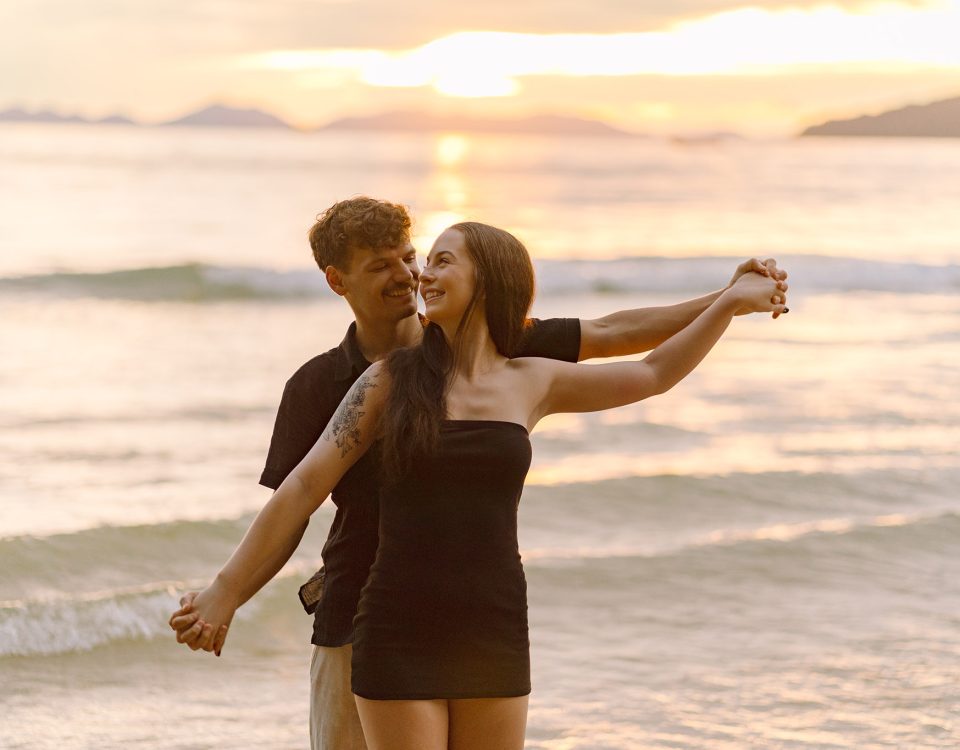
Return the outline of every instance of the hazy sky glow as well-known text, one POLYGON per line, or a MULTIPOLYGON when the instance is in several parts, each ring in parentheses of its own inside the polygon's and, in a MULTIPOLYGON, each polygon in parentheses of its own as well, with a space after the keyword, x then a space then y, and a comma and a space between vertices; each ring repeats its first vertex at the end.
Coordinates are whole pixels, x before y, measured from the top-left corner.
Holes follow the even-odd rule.
POLYGON ((136 8, 119 0, 93 0, 81 8, 64 0, 13 0, 0 15, 0 63, 24 73, 0 87, 0 106, 51 107, 97 115, 120 110, 149 120, 169 117, 213 100, 267 108, 304 127, 337 117, 399 108, 515 115, 547 111, 601 118, 634 130, 679 131, 719 128, 756 132, 790 132, 826 116, 845 115, 960 94, 960 0, 921 2, 764 3, 747 7, 723 0, 644 3, 609 0, 590 4, 589 11, 549 2, 491 3, 479 10, 417 0, 398 6, 385 0, 282 0, 268 5, 245 0, 173 0, 161 10, 136 8))

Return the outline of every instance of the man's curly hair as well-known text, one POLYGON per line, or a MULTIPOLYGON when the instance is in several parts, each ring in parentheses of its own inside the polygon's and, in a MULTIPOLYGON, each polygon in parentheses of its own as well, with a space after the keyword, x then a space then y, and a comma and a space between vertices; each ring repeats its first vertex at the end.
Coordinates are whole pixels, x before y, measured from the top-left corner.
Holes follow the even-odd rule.
POLYGON ((344 271, 349 269, 352 251, 357 248, 379 249, 396 247, 409 241, 410 237, 411 220, 405 206, 362 196, 338 202, 319 215, 308 236, 313 255, 321 271, 331 266, 344 271))

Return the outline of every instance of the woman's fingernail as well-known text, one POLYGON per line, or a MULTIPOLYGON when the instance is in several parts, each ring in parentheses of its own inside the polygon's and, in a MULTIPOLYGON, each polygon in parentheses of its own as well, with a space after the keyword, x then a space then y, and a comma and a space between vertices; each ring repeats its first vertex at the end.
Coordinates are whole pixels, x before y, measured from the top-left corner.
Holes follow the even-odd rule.
POLYGON ((787 313, 789 312, 789 308, 784 307, 783 313, 787 313))

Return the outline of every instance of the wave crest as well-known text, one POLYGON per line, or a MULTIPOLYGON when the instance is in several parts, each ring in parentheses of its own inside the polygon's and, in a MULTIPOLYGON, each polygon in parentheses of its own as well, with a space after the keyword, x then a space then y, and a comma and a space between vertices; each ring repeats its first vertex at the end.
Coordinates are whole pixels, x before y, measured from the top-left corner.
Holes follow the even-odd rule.
MULTIPOLYGON (((265 301, 300 300, 332 296, 321 273, 314 269, 283 271, 265 268, 213 266, 197 262, 179 265, 118 270, 95 273, 63 272, 16 277, 0 278, 0 294, 33 293, 63 297, 85 297, 158 301, 204 302, 236 300, 265 301)), ((742 258, 726 257, 683 258, 636 257, 610 260, 540 260, 536 262, 539 292, 547 296, 574 293, 702 293, 724 284, 742 258)), ((850 291, 871 291, 909 293, 954 292, 960 288, 960 264, 938 266, 915 263, 871 261, 856 258, 794 255, 777 258, 780 264, 790 272, 791 284, 807 293, 850 291)))

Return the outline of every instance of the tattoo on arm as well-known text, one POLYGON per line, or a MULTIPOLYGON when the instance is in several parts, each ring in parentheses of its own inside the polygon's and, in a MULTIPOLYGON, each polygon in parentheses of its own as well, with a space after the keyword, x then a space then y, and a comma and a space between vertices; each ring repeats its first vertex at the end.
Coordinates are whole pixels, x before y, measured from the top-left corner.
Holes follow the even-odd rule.
POLYGON ((323 433, 323 439, 329 441, 334 440, 341 451, 341 458, 345 456, 349 451, 359 445, 361 437, 359 426, 360 417, 366 412, 361 411, 368 389, 377 387, 374 379, 364 374, 356 382, 346 396, 323 433))

